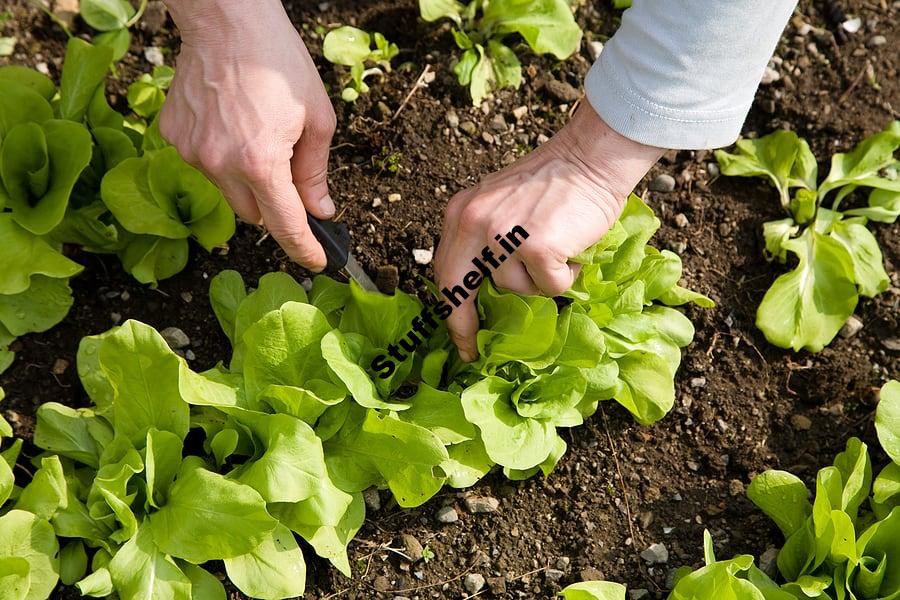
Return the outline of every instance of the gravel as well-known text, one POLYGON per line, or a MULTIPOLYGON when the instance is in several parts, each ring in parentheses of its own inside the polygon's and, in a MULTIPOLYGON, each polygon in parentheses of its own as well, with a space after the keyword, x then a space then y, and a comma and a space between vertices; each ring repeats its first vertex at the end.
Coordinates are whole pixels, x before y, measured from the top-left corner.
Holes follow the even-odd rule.
POLYGON ((674 191, 676 183, 674 177, 668 174, 663 173, 656 176, 650 181, 649 186, 650 191, 666 193, 674 191))
POLYGON ((415 563, 423 558, 424 549, 421 543, 413 535, 407 534, 400 535, 405 554, 415 563))
POLYGON ((790 421, 793 428, 798 431, 803 431, 808 430, 812 427, 812 422, 809 418, 804 415, 799 414, 795 414, 790 417, 790 421))
POLYGON ((674 216, 675 225, 679 228, 683 229, 689 227, 690 223, 687 217, 683 213, 679 213, 674 216))
POLYGON ((664 564, 668 562, 669 554, 667 549, 663 543, 653 543, 646 549, 640 553, 640 557, 650 564, 664 564))
POLYGON ((381 507, 381 502, 379 493, 376 488, 369 488, 363 491, 364 502, 367 508, 372 511, 378 511, 381 507))
POLYGON ((567 83, 554 79, 550 79, 545 85, 547 92, 553 97, 561 102, 570 103, 578 99, 581 95, 578 89, 567 83))
POLYGON ((475 573, 470 573, 465 576, 463 584, 465 589, 470 595, 478 592, 485 586, 485 578, 481 574, 475 573))
POLYGON ((448 126, 455 129, 460 127, 460 121, 459 117, 456 112, 451 110, 447 112, 445 116, 448 126))
POLYGON ((844 338, 851 338, 861 331, 863 327, 863 323, 855 316, 851 315, 842 327, 839 334, 844 338))
POLYGON ((587 48, 592 60, 595 61, 598 59, 602 52, 604 47, 603 43, 596 41, 592 41, 587 43, 587 48))
POLYGON ((433 257, 433 250, 429 249, 413 249, 412 252, 413 258, 416 263, 422 265, 427 265, 432 261, 433 257))
POLYGON ((478 130, 476 124, 472 121, 465 121, 460 123, 459 127, 462 131, 468 135, 473 137, 477 134, 478 130))
POLYGON ((457 511, 451 506, 445 506, 438 510, 436 514, 436 520, 441 523, 447 524, 457 522, 459 518, 457 511))
POLYGON ((464 500, 466 507, 469 512, 474 514, 479 513, 494 513, 499 507, 499 501, 495 498, 488 496, 467 496, 464 500))
POLYGON ((171 349, 175 350, 182 349, 190 345, 191 341, 187 334, 179 328, 175 327, 168 327, 159 332, 171 349))

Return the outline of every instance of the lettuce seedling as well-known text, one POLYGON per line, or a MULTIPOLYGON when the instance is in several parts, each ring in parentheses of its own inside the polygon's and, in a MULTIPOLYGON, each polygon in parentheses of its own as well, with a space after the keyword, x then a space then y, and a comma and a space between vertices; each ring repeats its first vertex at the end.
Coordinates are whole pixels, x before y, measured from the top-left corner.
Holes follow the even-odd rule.
POLYGON ((326 59, 334 64, 350 67, 350 80, 342 90, 341 97, 345 102, 354 102, 360 94, 367 93, 370 89, 365 79, 374 75, 380 77, 391 71, 391 60, 400 52, 395 44, 389 43, 381 33, 370 34, 360 29, 349 26, 342 26, 327 33, 323 43, 323 53, 326 59), (377 66, 367 68, 365 63, 373 63, 377 66), (375 48, 370 47, 374 40, 375 48))
POLYGON ((521 65, 515 51, 504 41, 512 34, 519 34, 534 53, 550 54, 562 61, 576 52, 581 42, 582 32, 575 20, 568 3, 564 0, 472 0, 465 5, 455 0, 419 0, 420 16, 429 23, 448 17, 455 25, 453 32, 455 41, 462 53, 454 69, 460 85, 468 87, 474 105, 480 105, 483 99, 494 90, 508 87, 517 88, 522 81, 521 65))
POLYGON ((758 307, 756 323, 769 342, 781 347, 817 352, 830 343, 856 307, 859 296, 874 297, 888 288, 889 282, 878 242, 867 226, 869 221, 893 223, 900 214, 900 162, 893 156, 900 145, 900 121, 894 121, 883 131, 861 142, 851 152, 834 154, 828 176, 819 185, 817 163, 806 141, 789 131, 778 131, 756 140, 742 140, 737 143, 737 155, 717 150, 716 155, 724 175, 766 177, 778 191, 782 208, 790 216, 763 224, 766 259, 786 263, 788 254, 794 254, 799 262, 793 270, 777 278, 758 307), (868 206, 841 210, 840 204, 850 194, 860 188, 869 188, 868 206), (823 203, 830 192, 835 192, 830 208, 824 208, 823 203))
POLYGON ((174 69, 166 65, 153 68, 153 74, 144 74, 136 81, 129 85, 127 92, 127 98, 129 106, 135 113, 151 121, 159 113, 165 100, 165 91, 169 88, 175 73, 174 69))

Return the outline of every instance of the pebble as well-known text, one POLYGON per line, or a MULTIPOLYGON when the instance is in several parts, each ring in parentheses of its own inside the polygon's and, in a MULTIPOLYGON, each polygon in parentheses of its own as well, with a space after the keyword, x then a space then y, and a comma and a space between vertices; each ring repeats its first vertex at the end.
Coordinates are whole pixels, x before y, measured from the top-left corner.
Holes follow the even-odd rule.
POLYGON ((664 544, 658 543, 653 543, 646 549, 640 553, 641 558, 652 564, 665 564, 669 558, 669 554, 664 544))
POLYGON ((412 253, 414 260, 418 264, 423 265, 427 265, 432 261, 433 255, 433 251, 429 249, 413 249, 412 253))
POLYGON ((489 144, 493 144, 494 142, 494 137, 490 132, 486 131, 484 131, 481 136, 484 141, 489 144))
POLYGON ((421 543, 413 536, 409 534, 401 534, 401 539, 405 553, 413 562, 417 562, 423 558, 424 549, 421 543))
POLYGON ((507 131, 507 124, 505 119, 503 115, 498 113, 493 116, 490 122, 490 126, 493 131, 497 133, 503 133, 507 131))
POLYGON ((687 217, 683 213, 679 213, 674 216, 675 225, 679 228, 683 229, 689 227, 690 223, 687 217))
POLYGON ((706 166, 707 173, 710 178, 714 178, 720 176, 720 169, 718 164, 714 162, 709 162, 706 166))
POLYGON ((638 589, 633 589, 628 592, 630 600, 642 600, 650 597, 650 593, 649 590, 642 588, 636 588, 638 589))
POLYGON ((378 511, 381 507, 381 502, 379 493, 376 488, 369 488, 363 491, 364 502, 367 508, 372 511, 378 511))
POLYGON ((677 254, 682 255, 687 249, 687 243, 683 241, 668 242, 669 249, 677 254))
POLYGON ((858 32, 862 25, 862 19, 858 17, 857 18, 849 19, 840 24, 843 30, 847 32, 852 34, 858 32))
POLYGON ((540 145, 548 141, 549 141, 550 138, 546 135, 543 133, 539 133, 536 139, 537 144, 540 145))
POLYGON ((856 335, 863 327, 863 323, 855 316, 851 315, 842 327, 839 334, 844 338, 850 338, 856 335))
POLYGON ((380 120, 384 121, 392 117, 393 112, 387 104, 380 100, 376 105, 376 116, 380 117, 380 120))
POLYGON ((150 63, 155 66, 164 66, 164 57, 160 48, 155 46, 144 47, 144 56, 146 60, 150 63))
POLYGON ((190 345, 190 339, 184 331, 176 327, 168 327, 159 332, 171 349, 175 350, 184 348, 190 345))
POLYGON ((111 312, 110 314, 110 318, 113 324, 117 325, 121 322, 122 318, 122 317, 121 313, 115 312, 111 312))
POLYGON ((745 489, 743 482, 737 479, 733 479, 729 481, 729 493, 733 496, 743 496, 745 489))
POLYGON ((301 280, 301 286, 307 293, 311 292, 313 287, 313 280, 307 277, 301 280))
POLYGON ((392 193, 387 196, 387 200, 389 203, 393 203, 401 201, 402 197, 400 193, 392 193))
POLYGON ((383 201, 380 197, 377 197, 373 199, 372 204, 372 208, 376 208, 382 205, 383 201))
POLYGON ((759 568, 770 577, 775 578, 777 575, 777 558, 779 551, 776 547, 769 547, 759 556, 759 568))
MULTIPOLYGON (((180 296, 184 302, 189 303, 191 303, 193 299, 192 293, 190 292, 181 292, 180 296)), ((123 300, 124 298, 124 291, 123 293, 123 300)))
POLYGON ((723 419, 719 418, 717 419, 716 420, 716 425, 719 430, 723 434, 727 432, 729 428, 727 424, 723 419))
POLYGON ((706 378, 701 376, 702 377, 695 377, 691 378, 690 383, 691 387, 698 388, 702 388, 706 386, 707 382, 706 378))
POLYGON ((121 293, 120 297, 122 301, 126 301, 130 300, 130 293, 126 290, 121 293))
POLYGON ((36 70, 45 75, 49 76, 50 74, 49 68, 47 62, 39 62, 35 64, 36 70))
POLYGON ((556 568, 563 571, 568 570, 571 561, 569 557, 560 557, 555 564, 556 568))
POLYGON ((887 349, 893 351, 900 352, 900 338, 889 338, 881 341, 881 344, 887 349))
POLYGON ((545 572, 545 576, 547 580, 553 582, 557 582, 562 579, 565 575, 564 571, 557 569, 547 569, 545 572))
POLYGON ((192 361, 196 359, 196 355, 195 354, 192 350, 188 349, 184 352, 184 356, 187 360, 192 361))
POLYGON ((470 573, 465 576, 463 583, 465 589, 470 595, 475 594, 483 588, 485 584, 485 578, 481 574, 475 573, 470 573))
POLYGON ((876 35, 869 40, 867 45, 871 47, 876 47, 884 45, 887 43, 886 37, 882 35, 876 35))
POLYGON ((792 426, 795 430, 801 431, 810 430, 812 423, 810 419, 804 415, 799 414, 791 415, 790 421, 792 426))
POLYGON ((772 68, 767 66, 764 72, 760 83, 763 85, 769 85, 779 80, 781 76, 779 72, 772 68))
POLYGON ((571 103, 578 99, 581 95, 579 90, 566 82, 560 81, 555 79, 551 79, 544 85, 549 94, 561 102, 571 103))
POLYGON ((477 128, 476 124, 472 121, 464 121, 458 126, 462 131, 468 135, 474 137, 477 133, 477 128))
POLYGON ((447 123, 451 128, 456 129, 460 127, 460 120, 456 112, 451 110, 447 112, 445 116, 447 123))
POLYGON ((441 523, 447 524, 457 522, 459 518, 457 511, 451 506, 445 506, 438 510, 436 514, 436 520, 441 523))
POLYGON ((52 373, 56 375, 62 375, 68 368, 70 364, 69 361, 63 358, 57 358, 54 362, 52 369, 52 373))
POLYGON ((668 174, 663 173, 656 176, 651 180, 648 187, 651 191, 667 193, 672 192, 675 188, 676 183, 674 177, 668 174))
POLYGON ((494 513, 499 507, 499 501, 495 498, 488 496, 467 496, 464 500, 467 510, 471 513, 494 513))
POLYGON ((587 43, 587 48, 592 60, 595 61, 598 59, 602 52, 604 47, 603 43, 596 41, 591 41, 587 43))
POLYGON ((699 463, 695 461, 688 460, 686 463, 687 467, 692 471, 696 472, 699 471, 700 467, 699 463))
POLYGON ((514 117, 517 121, 521 121, 528 113, 528 107, 523 105, 513 109, 512 113, 514 117))

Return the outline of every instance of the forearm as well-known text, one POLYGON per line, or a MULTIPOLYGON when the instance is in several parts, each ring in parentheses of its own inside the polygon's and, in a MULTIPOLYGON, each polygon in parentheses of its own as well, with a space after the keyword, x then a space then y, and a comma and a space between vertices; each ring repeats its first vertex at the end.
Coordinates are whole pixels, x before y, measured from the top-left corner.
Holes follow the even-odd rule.
POLYGON ((795 0, 774 0, 765 4, 749 0, 723 0, 707 2, 635 0, 634 5, 623 14, 622 24, 590 71, 585 84, 589 101, 602 118, 614 129, 626 137, 649 145, 681 149, 712 148, 730 144, 738 136, 768 60, 795 5, 795 0))
POLYGON ((233 49, 238 49, 234 41, 236 37, 256 34, 271 35, 286 26, 292 27, 280 0, 254 0, 250 3, 245 0, 165 0, 168 9, 179 30, 183 41, 190 44, 219 43, 231 41, 228 46, 233 49))

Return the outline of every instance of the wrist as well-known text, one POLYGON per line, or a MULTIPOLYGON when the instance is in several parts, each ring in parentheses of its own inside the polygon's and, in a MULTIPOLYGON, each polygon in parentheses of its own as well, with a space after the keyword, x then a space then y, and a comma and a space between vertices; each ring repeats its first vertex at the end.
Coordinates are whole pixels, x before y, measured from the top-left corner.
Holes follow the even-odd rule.
POLYGON ((570 121, 560 132, 563 136, 563 147, 568 148, 571 156, 584 166, 592 178, 602 180, 602 186, 610 192, 621 204, 649 170, 662 156, 666 150, 662 148, 645 145, 621 135, 610 127, 585 99, 570 121))

